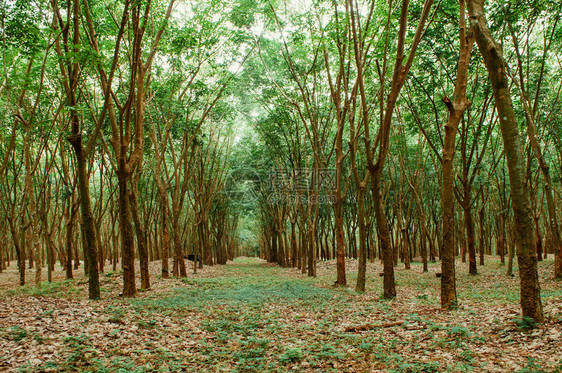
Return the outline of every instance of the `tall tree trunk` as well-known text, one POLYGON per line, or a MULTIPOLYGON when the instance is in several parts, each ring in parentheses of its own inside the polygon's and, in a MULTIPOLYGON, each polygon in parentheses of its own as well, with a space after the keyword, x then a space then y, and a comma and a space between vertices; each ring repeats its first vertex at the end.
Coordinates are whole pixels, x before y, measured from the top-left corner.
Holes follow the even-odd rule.
MULTIPOLYGON (((336 231, 337 255, 337 286, 346 286, 347 284, 346 280, 345 259, 346 255, 345 254, 346 249, 344 239, 343 216, 343 200, 340 195, 341 191, 338 191, 336 197, 335 195, 336 201, 334 208, 334 215, 336 231)), ((338 176, 341 178, 341 175, 338 176)))
POLYGON ((377 137, 372 147, 370 146, 369 126, 364 126, 367 155, 367 168, 372 177, 371 184, 373 203, 383 259, 384 272, 383 293, 384 298, 392 298, 396 296, 396 291, 394 281, 393 254, 390 230, 385 214, 384 203, 382 196, 382 179, 384 167, 390 146, 390 135, 393 115, 400 92, 404 84, 414 59, 416 51, 425 29, 425 24, 434 0, 426 0, 423 5, 416 30, 410 45, 408 58, 404 64, 404 49, 407 29, 409 0, 403 0, 401 5, 400 18, 400 24, 397 42, 396 57, 390 91, 384 103, 384 88, 380 94, 381 119, 377 137), (377 158, 375 163, 375 153, 377 158))
POLYGON ((535 216, 534 218, 535 224, 536 240, 536 244, 537 256, 538 261, 542 261, 542 252, 543 250, 542 237, 539 224, 539 216, 535 216))
POLYGON ((20 246, 20 242, 18 234, 18 230, 17 230, 14 222, 12 217, 8 215, 8 222, 14 245, 16 253, 18 269, 19 273, 19 280, 20 286, 25 286, 25 257, 23 253, 22 247, 20 246))
POLYGON ((508 243, 508 261, 506 271, 506 275, 509 276, 513 276, 513 261, 515 254, 515 234, 516 233, 512 232, 508 243))
MULTIPOLYGON (((172 219, 171 226, 172 230, 173 252, 173 267, 172 272, 173 276, 178 277, 186 277, 187 273, 186 272, 185 262, 183 258, 183 246, 181 240, 180 228, 179 223, 180 213, 178 205, 172 205, 172 219)), ((203 221, 198 225, 198 229, 203 230, 203 221)), ((204 243, 205 242, 200 242, 200 248, 204 243)), ((202 253, 206 252, 203 248, 202 253)), ((199 258, 200 261, 202 258, 199 258)))
MULTIPOLYGON (((45 248, 47 260, 47 280, 50 284, 52 281, 53 258, 53 250, 52 241, 49 234, 45 232, 44 236, 45 248)), ((0 251, 0 268, 2 265, 2 255, 0 251)), ((1 246, 0 249, 1 251, 1 246)), ((1 268, 0 271, 1 273, 1 268)))
POLYGON ((446 96, 443 100, 447 106, 449 113, 448 121, 445 127, 445 135, 442 162, 443 166, 442 203, 442 244, 440 253, 442 274, 441 281, 441 304, 444 309, 452 308, 457 306, 456 282, 455 273, 455 208, 454 185, 454 168, 455 142, 459 124, 465 111, 470 105, 466 97, 466 90, 468 75, 468 68, 474 39, 467 37, 465 10, 465 0, 459 0, 460 8, 459 26, 460 46, 459 62, 457 66, 457 74, 455 88, 452 103, 446 96))
POLYGON ((269 259, 270 262, 277 262, 277 231, 273 228, 272 227, 271 234, 272 232, 271 239, 271 251, 269 259))
MULTIPOLYGON (((5 268, 5 260, 4 253, 5 247, 3 243, 0 243, 0 273, 2 273, 5 268)), ((0 236, 0 240, 3 240, 3 238, 4 237, 0 236)), ((50 275, 50 272, 49 273, 50 275)))
POLYGON ((509 81, 507 77, 507 66, 503 58, 500 46, 493 38, 488 28, 486 19, 483 12, 483 0, 468 0, 468 9, 471 23, 479 49, 487 69, 492 86, 502 134, 509 174, 514 222, 515 238, 520 275, 522 316, 531 318, 537 322, 543 322, 542 306, 540 296, 540 287, 537 268, 537 262, 534 230, 528 194, 524 184, 524 163, 517 122, 509 90, 509 81))
POLYGON ((484 265, 485 245, 486 247, 485 241, 485 237, 487 233, 485 229, 485 223, 484 212, 485 202, 483 202, 483 204, 480 209, 479 212, 480 232, 479 239, 479 243, 480 265, 484 265))
MULTIPOLYGON (((475 235, 474 223, 471 208, 470 203, 468 203, 468 207, 463 208, 466 233, 467 243, 469 258, 469 274, 473 275, 477 275, 477 273, 475 235)), ((470 202, 470 194, 468 194, 468 198, 470 202)))
POLYGON ((121 155, 119 160, 118 173, 117 171, 119 186, 119 227, 121 238, 122 261, 123 275, 123 297, 132 297, 136 294, 135 273, 135 262, 134 237, 129 200, 129 190, 130 173, 125 168, 125 158, 126 150, 125 146, 121 146, 121 155))
POLYGON ((404 265, 407 270, 411 269, 410 259, 411 257, 409 239, 409 230, 407 225, 403 226, 400 230, 400 234, 402 238, 402 260, 404 261, 404 265))
POLYGON ((35 192, 33 186, 33 180, 34 168, 32 167, 31 160, 30 149, 32 148, 31 141, 31 127, 29 122, 24 123, 26 132, 24 147, 25 179, 25 196, 27 199, 27 207, 29 212, 28 243, 30 246, 30 263, 35 262, 35 284, 36 288, 41 288, 41 273, 42 267, 41 258, 40 223, 38 216, 35 192))
POLYGON ((364 184, 357 188, 358 193, 357 200, 357 209, 358 207, 357 215, 359 230, 359 250, 358 269, 356 291, 359 292, 365 292, 366 272, 367 250, 367 241, 365 211, 365 186, 364 184))
MULTIPOLYGON (((68 203, 67 213, 66 228, 66 242, 66 254, 65 263, 66 275, 66 279, 73 279, 73 268, 72 264, 73 252, 74 221, 75 221, 76 212, 73 201, 69 200, 68 203)), ((72 197, 68 197, 73 199, 74 193, 72 197)))
POLYGON ((134 222, 137 239, 140 266, 141 284, 141 289, 145 290, 150 288, 149 269, 146 232, 138 211, 138 202, 137 198, 138 190, 138 182, 134 180, 129 193, 129 199, 132 216, 134 222))
POLYGON ((298 250, 297 246, 296 229, 296 216, 291 222, 291 238, 292 258, 291 265, 293 268, 297 266, 297 262, 298 250))
POLYGON ((427 242, 428 242, 424 234, 422 234, 420 240, 421 238, 421 252, 423 268, 422 271, 425 272, 423 273, 428 272, 428 267, 427 248, 427 242))
POLYGON ((378 232, 383 263, 383 271, 384 275, 383 282, 383 297, 386 299, 394 298, 396 295, 393 251, 392 249, 390 232, 386 216, 384 211, 382 194, 381 189, 381 172, 375 172, 371 184, 376 223, 378 232))
POLYGON ((306 213, 304 209, 303 210, 301 222, 300 235, 301 242, 300 249, 300 255, 301 273, 303 274, 307 273, 308 246, 307 231, 308 233, 307 226, 306 213))
MULTIPOLYGON (((554 279, 562 279, 562 238, 559 225, 555 201, 553 196, 552 183, 549 170, 549 166, 543 155, 536 131, 535 116, 542 78, 543 72, 545 67, 546 55, 551 43, 552 39, 547 43, 545 40, 545 47, 541 69, 541 76, 537 83, 537 90, 534 105, 530 102, 524 79, 522 61, 517 40, 510 24, 510 29, 512 35, 519 65, 519 86, 521 93, 521 100, 523 104, 528 133, 529 142, 534 154, 537 159, 539 167, 544 179, 544 191, 547 203, 549 228, 552 233, 552 241, 555 251, 554 279)), ((537 245, 540 239, 541 238, 537 238, 537 245)), ((543 259, 539 255, 539 260, 543 259)), ((552 35, 554 35, 554 29, 552 35)))
POLYGON ((286 257, 284 242, 283 238, 284 234, 282 228, 278 226, 277 229, 278 245, 278 249, 277 262, 281 267, 285 267, 285 255, 286 257))
MULTIPOLYGON (((80 205, 82 221, 82 231, 84 235, 84 255, 88 257, 89 295, 89 299, 100 299, 99 273, 97 243, 94 217, 92 211, 90 194, 89 189, 89 180, 86 168, 86 163, 82 148, 82 138, 81 134, 73 131, 73 135, 68 139, 74 149, 76 156, 76 163, 78 178, 78 186, 80 198, 80 205)), ((79 131, 79 128, 75 130, 79 131)))

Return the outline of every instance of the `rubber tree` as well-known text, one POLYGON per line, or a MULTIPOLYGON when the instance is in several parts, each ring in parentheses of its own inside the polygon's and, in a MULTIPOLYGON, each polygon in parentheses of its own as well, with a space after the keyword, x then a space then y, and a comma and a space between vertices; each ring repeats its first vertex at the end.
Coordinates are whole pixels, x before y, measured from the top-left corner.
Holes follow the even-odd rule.
MULTIPOLYGON (((102 113, 108 112, 112 135, 109 141, 113 150, 113 165, 117 173, 119 192, 118 196, 119 206, 119 226, 122 252, 123 282, 123 295, 127 297, 135 296, 136 291, 134 258, 134 234, 132 220, 131 201, 135 202, 130 193, 138 193, 133 178, 135 172, 141 172, 144 147, 144 133, 147 92, 146 88, 148 83, 151 69, 160 41, 173 8, 174 0, 170 0, 153 37, 150 47, 145 50, 146 34, 147 30, 153 30, 153 26, 149 24, 153 10, 153 5, 150 1, 143 3, 125 0, 120 20, 118 35, 115 44, 116 54, 121 46, 123 31, 129 31, 132 39, 129 45, 130 58, 127 59, 130 75, 120 86, 127 88, 117 96, 111 84, 116 58, 109 74, 102 65, 98 64, 99 78, 104 95, 104 105, 102 113), (120 102, 119 97, 125 97, 124 102, 120 102)), ((99 57, 100 53, 98 35, 95 31, 93 13, 85 1, 86 20, 90 45, 99 57)))
POLYGON ((525 166, 519 130, 510 91, 510 83, 507 75, 508 67, 504 59, 500 44, 496 42, 488 27, 486 18, 484 14, 484 0, 468 0, 467 4, 471 27, 488 72, 493 91, 499 118, 509 176, 514 217, 514 230, 516 250, 519 268, 521 292, 521 305, 523 317, 527 317, 537 322, 543 322, 543 315, 537 266, 537 259, 535 245, 535 235, 528 193, 526 189, 524 176, 525 166))
MULTIPOLYGON (((423 5, 416 30, 410 45, 408 57, 405 62, 406 32, 408 25, 408 16, 409 0, 402 0, 400 10, 400 19, 394 67, 388 95, 383 88, 380 94, 380 125, 373 143, 369 134, 369 128, 365 126, 365 138, 367 161, 367 168, 371 176, 371 189, 377 228, 379 235, 383 260, 383 270, 384 274, 383 285, 383 297, 388 299, 396 296, 394 272, 394 263, 390 229, 385 213, 384 202, 382 194, 382 183, 384 167, 390 147, 390 135, 393 117, 400 92, 405 82, 411 67, 425 28, 425 24, 434 0, 426 0, 423 5)), ((380 75, 381 82, 385 80, 389 39, 387 35, 385 58, 380 75)), ((391 1, 389 8, 386 32, 388 33, 391 20, 393 5, 391 1)))
MULTIPOLYGON (((521 47, 515 30, 508 15, 508 26, 516 54, 517 60, 517 75, 514 79, 520 93, 524 111, 530 145, 537 161, 544 180, 544 193, 546 197, 549 229, 555 253, 554 278, 558 279, 562 278, 562 237, 560 231, 556 206, 553 191, 553 184, 550 172, 550 167, 541 147, 537 130, 537 112, 542 98, 540 94, 542 86, 544 82, 548 54, 552 45, 560 18, 560 12, 554 11, 554 18, 549 28, 545 30, 544 44, 537 76, 532 79, 536 79, 534 96, 530 91, 529 82, 529 71, 525 71, 524 66, 529 67, 524 61, 524 57, 521 54, 521 48, 530 48, 528 43, 521 47)), ((537 22, 536 16, 530 16, 528 22, 537 22)), ((530 26, 525 30, 533 30, 530 26)), ((526 35, 527 39, 531 35, 526 35)), ((545 107, 544 111, 549 111, 545 107)), ((538 233, 538 223, 537 225, 537 235, 538 233)), ((532 51, 527 50, 528 54, 532 51)))
POLYGON ((456 307, 457 303, 455 272, 454 212, 454 166, 453 161, 455 153, 456 136, 459 124, 465 111, 470 104, 466 97, 466 91, 468 76, 468 69, 472 47, 474 41, 467 29, 466 22, 465 0, 459 0, 460 9, 459 24, 460 49, 455 88, 452 102, 446 95, 443 100, 447 106, 449 113, 448 121, 445 127, 445 135, 442 159, 443 166, 442 205, 443 242, 441 258, 442 275, 441 280, 441 304, 443 308, 449 308, 456 307))

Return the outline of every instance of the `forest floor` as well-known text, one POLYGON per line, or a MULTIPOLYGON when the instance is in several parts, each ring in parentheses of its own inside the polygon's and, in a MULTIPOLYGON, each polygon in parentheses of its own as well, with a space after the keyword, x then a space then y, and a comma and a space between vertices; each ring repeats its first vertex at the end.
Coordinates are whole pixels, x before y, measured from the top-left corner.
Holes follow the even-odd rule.
MULTIPOLYGON (((119 297, 121 282, 120 273, 106 271, 101 277, 103 300, 87 301, 87 286, 82 270, 74 272, 76 279, 65 281, 62 269, 57 267, 52 284, 44 282, 40 291, 31 286, 18 287, 15 263, 0 275, 0 371, 41 372, 45 371, 134 372, 180 371, 193 372, 525 372, 562 372, 562 282, 552 281, 553 260, 539 262, 545 323, 534 328, 519 316, 518 272, 515 267, 515 277, 505 276, 505 268, 495 258, 487 257, 477 276, 468 276, 466 263, 457 263, 458 311, 444 312, 439 309, 439 263, 431 263, 429 273, 421 273, 421 263, 413 262, 410 271, 397 266, 396 277, 398 297, 393 300, 381 300, 381 263, 368 263, 367 293, 357 294, 354 290, 357 261, 347 260, 349 288, 333 288, 336 273, 334 261, 318 263, 318 278, 308 278, 295 269, 285 269, 254 258, 240 258, 223 266, 207 267, 182 279, 160 279, 160 263, 151 263, 152 290, 140 292, 133 300, 119 297), (348 331, 358 327, 367 327, 361 331, 348 331)), ((28 270, 27 279, 33 282, 34 270, 28 270)))

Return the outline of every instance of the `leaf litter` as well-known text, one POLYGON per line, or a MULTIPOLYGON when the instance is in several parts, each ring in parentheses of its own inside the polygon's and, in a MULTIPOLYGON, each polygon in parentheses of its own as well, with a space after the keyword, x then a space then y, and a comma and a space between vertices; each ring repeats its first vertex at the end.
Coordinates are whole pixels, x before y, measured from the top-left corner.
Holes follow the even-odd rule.
POLYGON ((103 290, 101 301, 87 301, 87 284, 82 274, 75 272, 76 280, 64 281, 61 268, 54 272, 54 283, 36 291, 31 285, 20 289, 17 285, 17 271, 13 267, 0 274, 0 371, 59 372, 75 371, 196 372, 452 372, 562 372, 562 291, 560 283, 551 279, 552 261, 540 262, 541 286, 546 322, 539 326, 531 325, 519 316, 518 280, 504 275, 504 268, 493 257, 487 257, 487 265, 479 267, 479 276, 468 276, 465 264, 457 263, 457 288, 460 305, 456 311, 442 311, 439 307, 439 263, 430 263, 430 273, 421 273, 421 266, 414 261, 411 271, 396 267, 398 298, 391 300, 381 300, 380 262, 368 263, 367 293, 358 294, 353 291, 357 261, 347 260, 348 288, 333 288, 335 266, 333 261, 318 263, 317 278, 308 278, 297 269, 281 268, 258 259, 242 258, 223 266, 207 267, 182 279, 159 279, 159 263, 151 263, 151 290, 139 292, 135 299, 120 298, 121 275, 110 272, 101 275, 103 290))

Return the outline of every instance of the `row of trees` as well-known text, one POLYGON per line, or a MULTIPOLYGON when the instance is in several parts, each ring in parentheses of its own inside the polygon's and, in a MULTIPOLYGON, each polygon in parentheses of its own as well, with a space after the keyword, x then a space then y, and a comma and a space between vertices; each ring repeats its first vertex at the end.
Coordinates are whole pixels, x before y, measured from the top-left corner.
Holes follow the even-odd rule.
POLYGON ((384 269, 384 297, 395 297, 394 267, 400 258, 408 269, 414 256, 420 256, 426 272, 428 260, 442 259, 442 307, 456 307, 455 256, 468 257, 469 273, 476 275, 478 262, 484 266, 484 254, 508 255, 508 274, 512 274, 512 259, 517 253, 521 282, 523 316, 543 320, 536 262, 551 253, 555 256, 554 277, 562 277, 560 233, 557 208, 560 190, 560 168, 550 171, 549 164, 561 165, 559 108, 560 78, 560 4, 538 1, 531 4, 516 2, 484 9, 483 0, 440 3, 403 1, 383 3, 348 1, 344 3, 330 2, 316 4, 312 9, 266 7, 263 16, 275 38, 264 32, 256 38, 260 50, 251 67, 262 72, 252 76, 255 85, 254 96, 265 110, 256 127, 259 137, 252 146, 267 149, 268 159, 247 157, 259 175, 256 184, 260 212, 260 245, 266 258, 286 266, 297 266, 314 277, 316 260, 337 258, 337 285, 346 285, 345 257, 359 258, 357 291, 365 291, 365 260, 381 257, 384 269), (489 23, 483 13, 491 15, 489 23))
POLYGON ((237 217, 224 193, 229 150, 232 145, 230 124, 234 118, 229 101, 237 72, 226 67, 243 61, 246 46, 225 40, 237 31, 228 29, 229 19, 223 3, 205 3, 176 6, 175 2, 95 2, 75 0, 47 2, 16 1, 2 10, 2 85, 0 89, 2 123, 1 132, 0 205, 0 272, 14 259, 18 263, 21 286, 25 283, 26 259, 36 272, 35 285, 41 286, 42 269, 46 268, 49 282, 56 260, 63 264, 70 279, 82 259, 89 279, 89 298, 100 298, 99 273, 109 261, 114 271, 121 260, 124 281, 123 296, 132 296, 136 293, 135 258, 140 262, 141 289, 150 288, 149 261, 162 260, 162 277, 169 277, 169 257, 173 258, 171 272, 175 276, 186 276, 185 254, 194 255, 198 266, 225 262, 235 254, 237 217))
POLYGON ((400 258, 408 268, 417 255, 424 262, 442 260, 442 307, 456 307, 455 256, 466 258, 472 275, 488 253, 508 257, 508 274, 515 252, 519 261, 523 315, 542 320, 536 260, 554 253, 554 277, 562 277, 561 244, 557 205, 562 167, 551 171, 549 165, 562 163, 560 108, 560 4, 544 0, 485 6, 481 0, 452 2, 414 1, 320 1, 309 4, 246 1, 193 3, 71 0, 71 2, 13 2, 2 12, 2 64, 0 148, 1 211, 0 269, 16 258, 23 285, 27 261, 36 268, 36 283, 39 287, 45 266, 49 276, 57 259, 65 266, 68 278, 81 259, 90 278, 90 298, 100 298, 98 275, 109 260, 114 270, 121 260, 125 296, 135 295, 135 258, 139 259, 142 288, 150 287, 148 262, 162 260, 162 277, 169 276, 168 258, 172 258, 172 275, 186 275, 185 254, 195 255, 198 265, 224 263, 242 250, 259 249, 266 259, 316 275, 316 260, 336 258, 337 285, 347 286, 346 257, 359 258, 357 291, 365 291, 366 260, 382 259, 384 297, 396 297, 394 267, 400 258))

